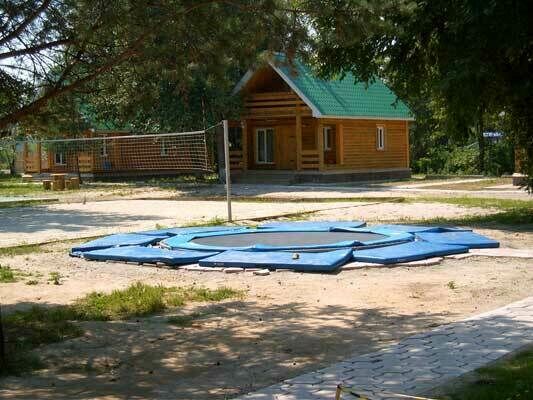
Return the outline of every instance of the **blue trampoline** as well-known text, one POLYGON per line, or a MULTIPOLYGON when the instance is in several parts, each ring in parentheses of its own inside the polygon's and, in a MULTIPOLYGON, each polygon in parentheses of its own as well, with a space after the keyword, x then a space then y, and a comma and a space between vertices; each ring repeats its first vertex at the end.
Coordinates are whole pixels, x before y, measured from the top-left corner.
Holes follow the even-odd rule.
POLYGON ((306 221, 296 222, 266 223, 256 228, 229 226, 169 228, 132 233, 111 235, 73 247, 70 254, 90 260, 107 260, 142 263, 161 263, 173 266, 198 262, 203 266, 241 267, 245 268, 258 267, 275 269, 284 268, 302 271, 332 271, 352 259, 376 263, 389 264, 419 260, 432 257, 467 252, 469 248, 498 247, 498 242, 467 229, 450 227, 387 224, 368 227, 361 221, 306 221))
POLYGON ((252 229, 233 231, 211 232, 175 236, 161 241, 162 246, 172 249, 182 249, 206 251, 244 250, 251 251, 305 250, 324 250, 340 248, 351 248, 369 246, 380 246, 413 240, 415 236, 404 232, 394 232, 383 229, 347 228, 337 228, 333 230, 289 230, 281 228, 252 229))

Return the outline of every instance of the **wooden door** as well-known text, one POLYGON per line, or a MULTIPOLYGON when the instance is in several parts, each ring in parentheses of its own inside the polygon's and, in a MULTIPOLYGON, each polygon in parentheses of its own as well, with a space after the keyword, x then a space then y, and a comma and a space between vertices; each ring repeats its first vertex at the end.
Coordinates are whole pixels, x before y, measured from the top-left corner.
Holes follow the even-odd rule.
POLYGON ((275 137, 276 141, 276 154, 277 158, 276 165, 277 169, 288 170, 296 170, 296 138, 295 125, 281 125, 276 128, 276 133, 275 137))

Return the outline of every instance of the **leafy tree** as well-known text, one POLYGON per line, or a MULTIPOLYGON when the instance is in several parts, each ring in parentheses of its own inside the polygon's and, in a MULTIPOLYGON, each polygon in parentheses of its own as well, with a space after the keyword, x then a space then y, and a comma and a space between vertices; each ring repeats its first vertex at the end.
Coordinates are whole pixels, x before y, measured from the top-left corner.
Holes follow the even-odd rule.
POLYGON ((153 85, 153 79, 142 79, 148 77, 159 77, 161 82, 178 82, 182 93, 187 85, 193 82, 196 71, 202 70, 215 80, 223 77, 229 63, 251 61, 259 48, 293 51, 293 47, 303 45, 306 29, 288 6, 286 1, 266 0, 215 0, 207 1, 185 0, 172 0, 148 2, 141 0, 5 0, 0 11, 0 89, 0 131, 7 135, 7 127, 37 113, 65 94, 76 92, 97 96, 99 91, 118 88, 126 95, 135 95, 137 100, 161 88, 153 85))
POLYGON ((335 1, 305 0, 299 3, 302 11, 308 14, 314 31, 317 64, 322 74, 328 75, 351 71, 364 80, 371 80, 374 75, 384 77, 397 93, 412 105, 421 99, 442 101, 448 124, 468 135, 467 129, 475 127, 479 148, 479 167, 483 171, 484 145, 482 134, 484 127, 485 114, 505 112, 510 116, 516 144, 525 150, 525 172, 529 173, 531 185, 533 177, 533 123, 532 118, 533 93, 531 68, 533 43, 530 32, 532 21, 531 3, 517 0, 462 0, 440 1, 406 0, 385 1, 339 0, 335 1))

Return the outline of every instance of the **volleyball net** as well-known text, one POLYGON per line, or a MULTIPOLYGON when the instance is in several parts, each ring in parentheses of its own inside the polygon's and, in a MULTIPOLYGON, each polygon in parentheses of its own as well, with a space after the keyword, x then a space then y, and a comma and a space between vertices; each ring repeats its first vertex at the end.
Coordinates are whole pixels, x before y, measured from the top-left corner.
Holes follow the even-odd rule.
POLYGON ((214 127, 204 130, 185 132, 148 134, 136 135, 100 134, 94 137, 36 140, 26 140, 23 145, 24 171, 30 173, 45 173, 49 172, 82 173, 101 175, 151 175, 196 172, 214 172, 217 164, 216 155, 216 131, 214 127))

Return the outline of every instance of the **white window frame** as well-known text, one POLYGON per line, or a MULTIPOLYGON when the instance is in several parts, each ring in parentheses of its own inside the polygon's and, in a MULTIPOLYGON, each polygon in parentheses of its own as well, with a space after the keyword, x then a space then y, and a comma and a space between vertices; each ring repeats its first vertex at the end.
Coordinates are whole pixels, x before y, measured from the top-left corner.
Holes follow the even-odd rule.
POLYGON ((332 127, 330 126, 324 126, 323 129, 323 143, 324 151, 331 151, 332 149, 331 143, 329 143, 329 135, 332 130, 332 127))
POLYGON ((107 148, 107 144, 106 139, 103 139, 102 142, 102 146, 100 150, 100 153, 101 157, 107 157, 108 155, 107 148))
POLYGON ((66 165, 66 161, 63 152, 55 152, 54 155, 54 164, 57 165, 62 165, 62 166, 66 165), (57 156, 59 155, 60 162, 57 162, 57 156))
POLYGON ((259 133, 260 131, 264 132, 264 140, 262 144, 264 152, 265 158, 267 158, 267 151, 268 149, 267 142, 268 144, 267 137, 268 132, 271 132, 272 136, 272 140, 274 144, 275 139, 274 132, 274 128, 257 128, 255 131, 255 160, 256 164, 275 164, 274 158, 275 154, 274 145, 272 151, 272 159, 270 160, 265 159, 264 161, 259 160, 259 145, 260 147, 259 138, 259 133))
POLYGON ((386 144, 385 133, 386 135, 385 127, 381 125, 377 125, 379 126, 376 126, 376 146, 377 150, 382 151, 386 150, 385 149, 386 144))

